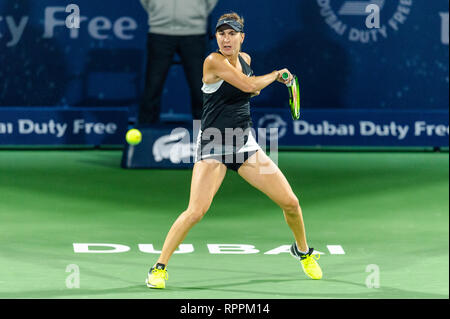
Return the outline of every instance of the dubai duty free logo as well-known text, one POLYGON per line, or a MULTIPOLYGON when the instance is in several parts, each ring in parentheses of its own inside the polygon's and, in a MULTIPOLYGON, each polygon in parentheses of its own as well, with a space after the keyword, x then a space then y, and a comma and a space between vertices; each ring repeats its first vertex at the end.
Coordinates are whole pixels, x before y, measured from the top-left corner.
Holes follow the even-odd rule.
POLYGON ((328 26, 340 36, 347 39, 352 42, 367 44, 377 42, 386 39, 392 34, 400 30, 406 23, 412 10, 413 0, 388 0, 350 1, 316 0, 320 10, 320 14, 328 26))

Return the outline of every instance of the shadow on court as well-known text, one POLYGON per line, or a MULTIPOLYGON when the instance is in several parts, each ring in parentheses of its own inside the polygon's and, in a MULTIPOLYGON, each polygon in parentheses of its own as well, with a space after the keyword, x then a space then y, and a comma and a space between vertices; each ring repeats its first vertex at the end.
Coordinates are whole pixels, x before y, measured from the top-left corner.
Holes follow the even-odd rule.
MULTIPOLYGON (((309 220, 317 228, 314 233, 323 245, 329 240, 338 240, 340 244, 353 246, 343 258, 334 257, 323 264, 325 276, 321 281, 313 281, 296 272, 277 272, 254 266, 260 260, 273 260, 264 256, 239 259, 239 267, 230 266, 227 272, 222 271, 231 260, 225 260, 223 256, 211 257, 208 267, 195 267, 195 273, 181 263, 171 268, 183 272, 184 279, 169 281, 166 290, 149 290, 144 283, 148 260, 145 255, 130 253, 117 256, 73 255, 73 242, 108 242, 128 244, 136 251, 136 243, 160 242, 174 213, 187 201, 190 172, 168 171, 135 172, 79 163, 83 161, 104 163, 118 161, 121 154, 89 152, 6 152, 0 156, 0 189, 3 195, 0 205, 0 216, 5 226, 0 234, 4 243, 1 253, 3 275, 0 279, 0 298, 234 298, 286 298, 291 299, 314 298, 368 298, 372 299, 423 298, 448 298, 448 239, 448 187, 448 154, 358 154, 357 159, 351 154, 282 153, 281 162, 295 189, 305 189, 305 201, 322 206, 309 208, 314 213, 309 220), (368 289, 361 278, 368 261, 394 271, 380 288, 368 289), (65 267, 72 263, 79 264, 87 281, 78 289, 65 289, 65 267), (426 271, 425 263, 435 265, 433 274, 426 271), (139 279, 130 268, 143 273, 139 279), (332 208, 343 204, 337 215, 332 208), (395 246, 395 250, 385 250, 386 245, 395 246), (174 201, 173 194, 180 194, 174 201)), ((203 241, 211 238, 211 229, 218 240, 244 239, 255 240, 257 247, 267 247, 268 241, 285 241, 285 229, 273 224, 274 217, 261 215, 261 211, 266 212, 267 199, 262 200, 237 175, 229 178, 205 226, 198 225, 192 240, 200 256, 207 256, 203 241), (224 214, 230 211, 240 212, 240 223, 229 223, 224 214), (263 242, 260 229, 255 229, 253 216, 258 216, 257 222, 268 229, 263 242), (243 209, 242 203, 251 204, 251 209, 243 209)))
MULTIPOLYGON (((367 289, 367 293, 356 292, 352 293, 341 292, 337 293, 314 293, 308 292, 282 293, 271 291, 236 289, 225 289, 230 287, 245 286, 271 283, 276 284, 295 281, 301 283, 301 282, 310 281, 310 279, 297 280, 287 279, 281 279, 276 278, 272 279, 259 279, 235 283, 226 283, 217 285, 213 285, 193 287, 172 287, 168 290, 192 290, 196 291, 201 290, 210 290, 212 295, 214 291, 220 291, 234 293, 246 293, 250 297, 254 294, 263 295, 267 295, 267 298, 287 298, 291 299, 314 298, 333 298, 337 299, 342 298, 350 299, 355 298, 361 299, 370 298, 380 299, 399 298, 413 298, 436 299, 448 298, 448 296, 439 294, 426 293, 411 291, 389 287, 371 288, 373 289, 367 288, 364 284, 360 284, 348 281, 329 279, 323 279, 317 284, 335 283, 345 285, 367 289)), ((300 285, 299 286, 299 290, 303 290, 300 285)))
MULTIPOLYGON (((96 189, 95 201, 109 205, 122 204, 126 200, 129 204, 140 207, 152 204, 159 197, 149 197, 145 194, 161 194, 161 183, 173 183, 173 192, 180 190, 185 194, 185 185, 189 186, 186 173, 190 174, 190 170, 182 171, 170 171, 148 170, 137 178, 132 171, 120 169, 120 152, 80 152, 74 153, 56 152, 49 156, 41 152, 25 153, 23 154, 25 160, 7 165, 0 183, 0 187, 17 190, 21 193, 49 193, 55 196, 67 197, 81 201, 93 201, 92 192, 88 189, 96 189), (100 196, 97 189, 97 181, 100 177, 106 187, 100 196), (33 155, 33 161, 26 160, 26 155, 33 155), (152 182, 147 181, 148 175, 152 176, 152 182), (46 179, 46 184, 41 183, 41 179, 46 179), (129 200, 137 197, 137 201, 129 200), (119 192, 113 191, 120 188, 119 192)), ((374 154, 359 155, 359 160, 351 159, 352 154, 328 154, 321 159, 317 159, 321 154, 307 155, 312 158, 308 160, 300 153, 283 153, 282 162, 280 166, 288 177, 294 190, 303 189, 302 185, 308 185, 306 199, 312 203, 321 203, 325 197, 329 203, 336 199, 340 200, 377 194, 384 194, 389 191, 414 190, 418 184, 421 188, 448 181, 448 175, 438 173, 438 168, 416 166, 424 163, 427 155, 431 158, 437 158, 430 154, 419 154, 420 160, 403 163, 406 154, 397 154, 398 160, 391 161, 392 155, 374 154), (302 169, 298 168, 298 160, 302 160, 302 169), (351 184, 347 179, 351 175, 351 184), (373 159, 380 159, 376 164, 373 159), (333 185, 332 189, 327 185, 333 185)), ((238 192, 232 188, 233 196, 249 197, 245 192, 238 192)), ((254 191, 243 183, 244 191, 254 191)), ((170 189, 168 184, 166 189, 170 189)))
POLYGON ((95 152, 94 156, 90 156, 79 160, 78 162, 81 164, 85 164, 97 167, 111 168, 120 169, 121 159, 120 157, 119 159, 116 153, 107 152, 107 153, 103 152, 99 153, 95 152))
POLYGON ((143 284, 139 285, 135 285, 117 288, 103 289, 89 289, 73 288, 71 289, 67 288, 48 290, 39 290, 27 291, 8 293, 0 293, 0 298, 16 299, 17 298, 23 299, 24 298, 37 298, 41 299, 54 298, 61 298, 84 297, 93 296, 93 298, 98 295, 109 295, 119 297, 124 297, 130 293, 135 293, 148 291, 148 288, 143 284))
MULTIPOLYGON (((375 288, 369 289, 363 284, 340 280, 331 280, 323 279, 317 284, 335 283, 342 284, 343 288, 347 285, 367 289, 367 293, 356 292, 352 293, 343 292, 323 293, 306 292, 280 293, 270 290, 229 289, 234 287, 265 284, 279 284, 285 282, 292 282, 292 279, 282 279, 274 278, 272 279, 260 279, 231 283, 226 283, 214 285, 191 287, 170 286, 163 290, 149 289, 143 284, 115 288, 103 289, 62 289, 25 291, 9 293, 0 293, 0 298, 9 298, 13 299, 18 298, 70 298, 77 297, 88 298, 86 297, 99 298, 95 296, 106 296, 114 298, 148 298, 171 299, 171 292, 190 291, 211 291, 210 299, 214 299, 214 292, 245 293, 250 298, 254 298, 255 295, 261 298, 261 294, 267 296, 267 299, 276 299, 280 298, 291 299, 329 298, 338 299, 399 299, 411 298, 414 299, 439 299, 448 298, 448 296, 439 294, 416 292, 396 288, 386 287, 375 288)), ((294 280, 300 282, 309 281, 309 279, 294 280)), ((299 291, 303 290, 299 285, 299 291)), ((191 296, 186 295, 187 299, 191 296)))

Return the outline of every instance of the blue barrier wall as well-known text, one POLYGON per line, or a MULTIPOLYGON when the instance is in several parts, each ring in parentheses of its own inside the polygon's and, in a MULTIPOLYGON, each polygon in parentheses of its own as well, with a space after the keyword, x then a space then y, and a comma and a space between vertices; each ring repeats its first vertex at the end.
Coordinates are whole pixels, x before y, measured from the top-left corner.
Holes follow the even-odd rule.
MULTIPOLYGON (((253 56, 253 67, 257 75, 268 72, 276 68, 288 67, 301 78, 304 108, 448 109, 448 0, 407 0, 371 1, 381 4, 381 28, 369 30, 366 26, 364 13, 349 9, 354 1, 308 0, 260 1, 220 0, 212 15, 213 22, 224 12, 234 10, 245 16, 247 38, 243 49, 253 56)), ((142 92, 145 63, 145 45, 147 28, 147 17, 138 0, 121 1, 81 0, 74 1, 56 0, 37 1, 23 0, 0 0, 0 105, 115 106, 136 105, 142 92), (79 5, 83 19, 79 30, 70 30, 63 25, 67 14, 63 8, 71 2, 79 5)), ((187 87, 181 67, 176 65, 172 68, 164 94, 164 112, 189 112, 187 87)), ((286 104, 286 93, 281 85, 272 85, 253 101, 254 107, 280 107, 286 104)), ((211 41, 211 49, 215 48, 215 42, 211 41)))
MULTIPOLYGON (((381 124, 390 123, 391 112, 398 112, 394 121, 399 123, 403 114, 408 114, 407 123, 411 128, 422 121, 422 115, 433 111, 433 125, 445 127, 428 140, 396 141, 396 135, 390 134, 393 140, 370 141, 352 136, 343 142, 328 136, 325 145, 359 145, 367 141, 367 145, 417 145, 448 146, 449 77, 448 24, 449 0, 375 0, 363 2, 340 0, 306 0, 260 1, 220 0, 211 17, 212 24, 223 12, 235 11, 244 16, 246 23, 246 39, 242 49, 252 55, 252 66, 257 76, 286 66, 301 79, 302 110, 320 111, 317 113, 304 112, 302 116, 314 116, 302 120, 321 123, 321 117, 332 124, 339 124, 345 116, 359 125, 364 119, 364 110, 370 110, 369 120, 381 124), (377 3, 380 8, 380 29, 368 29, 365 23, 367 14, 361 4, 377 3), (325 109, 336 111, 331 113, 320 113, 325 109)), ((0 111, 0 144, 61 144, 85 141, 89 143, 122 143, 126 122, 115 117, 125 108, 130 110, 129 116, 133 116, 142 94, 146 60, 147 15, 138 0, 69 0, 0 0, 0 111), (101 125, 111 122, 116 124, 115 136, 76 135, 58 139, 35 131, 24 137, 19 129, 23 119, 30 119, 38 128, 47 123, 74 125, 79 113, 101 125), (82 20, 80 29, 68 29, 64 23, 67 16, 65 9, 69 3, 76 3, 80 7, 82 20), (55 112, 46 111, 35 118, 25 111, 13 111, 4 107, 55 107, 55 112), (100 114, 115 107, 121 111, 115 115, 100 114), (92 109, 92 114, 86 113, 86 107, 92 109), (101 110, 92 107, 108 107, 101 110)), ((175 63, 169 73, 163 95, 162 118, 190 119, 190 104, 188 88, 182 67, 175 63)), ((253 109, 283 108, 288 112, 288 95, 285 87, 277 83, 263 90, 262 94, 251 101, 253 109)), ((317 136, 297 136, 286 144, 316 145, 317 136)), ((209 42, 209 51, 215 50, 217 43, 212 38, 209 42)))
POLYGON ((128 105, 135 104, 141 92, 143 76, 146 29, 144 25, 146 21, 145 13, 138 1, 128 1, 125 7, 123 1, 99 1, 60 1, 0 0, 0 48, 1 80, 0 105, 95 106, 128 105), (64 23, 67 15, 64 8, 71 3, 79 4, 82 18, 80 29, 68 29, 64 23))
POLYGON ((125 136, 128 125, 128 116, 129 112, 128 108, 115 107, 111 108, 87 108, 33 107, 4 107, 0 109, 0 145, 16 146, 27 145, 57 146, 70 145, 77 145, 81 146, 86 145, 92 146, 105 145, 123 145, 125 142, 125 136))
MULTIPOLYGON (((309 110, 304 112, 300 120, 292 121, 290 114, 281 108, 255 108, 252 114, 254 136, 258 144, 275 160, 279 149, 306 147, 310 149, 316 149, 334 147, 354 147, 411 148, 425 148, 448 147, 449 137, 448 113, 444 111, 374 111, 338 110, 334 109, 324 110, 309 110)), ((142 133, 142 142, 136 146, 126 145, 122 157, 122 168, 189 168, 193 166, 196 150, 197 138, 200 127, 200 120, 191 124, 183 126, 165 125, 150 127, 139 127, 142 133)), ((239 130, 226 132, 229 137, 239 134, 239 130)), ((210 139, 216 138, 221 133, 216 132, 210 139)))

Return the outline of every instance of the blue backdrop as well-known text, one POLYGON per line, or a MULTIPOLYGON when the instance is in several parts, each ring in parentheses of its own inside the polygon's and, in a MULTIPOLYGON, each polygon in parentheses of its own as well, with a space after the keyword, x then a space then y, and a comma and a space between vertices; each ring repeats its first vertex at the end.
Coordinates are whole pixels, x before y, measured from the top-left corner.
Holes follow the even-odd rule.
MULTIPOLYGON (((380 4, 381 29, 368 29, 365 25, 366 14, 355 6, 355 1, 333 0, 301 0, 265 1, 220 0, 211 17, 214 22, 223 13, 233 10, 243 15, 246 21, 246 40, 242 49, 252 55, 252 66, 256 74, 262 74, 286 66, 301 79, 303 108, 364 109, 431 109, 448 110, 449 71, 448 66, 448 0, 380 0, 366 1, 380 4)), ((138 0, 71 0, 0 0, 0 106, 136 106, 142 93, 145 70, 145 45, 148 28, 146 14, 138 0), (80 7, 82 18, 81 29, 70 30, 63 24, 68 13, 64 12, 65 6, 74 2, 80 7)), ((175 64, 171 70, 164 90, 163 111, 166 115, 172 113, 190 113, 189 96, 182 68, 175 64)), ((253 107, 285 107, 287 102, 287 90, 279 84, 268 87, 259 97, 253 99, 253 107)), ((215 40, 210 40, 210 50, 216 49, 215 40)))

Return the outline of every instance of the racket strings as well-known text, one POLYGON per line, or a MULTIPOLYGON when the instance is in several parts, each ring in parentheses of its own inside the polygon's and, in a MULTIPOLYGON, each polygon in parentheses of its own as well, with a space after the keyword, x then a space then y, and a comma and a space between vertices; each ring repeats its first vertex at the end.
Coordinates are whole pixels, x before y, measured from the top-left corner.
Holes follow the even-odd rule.
POLYGON ((290 102, 291 113, 292 117, 294 120, 298 120, 300 116, 300 103, 299 88, 299 84, 297 76, 294 75, 293 86, 292 84, 289 88, 290 98, 289 102, 290 102))

